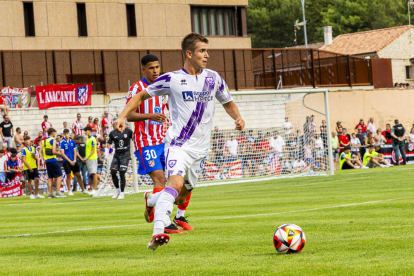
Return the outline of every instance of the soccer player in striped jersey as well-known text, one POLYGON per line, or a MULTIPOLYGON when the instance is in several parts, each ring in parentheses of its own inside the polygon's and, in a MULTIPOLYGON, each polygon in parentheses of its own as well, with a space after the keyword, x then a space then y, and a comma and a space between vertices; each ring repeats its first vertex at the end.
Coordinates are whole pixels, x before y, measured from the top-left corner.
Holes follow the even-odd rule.
MULTIPOLYGON (((139 162, 139 166, 138 173, 142 175, 149 174, 154 184, 153 194, 161 192, 165 187, 166 180, 164 172, 165 165, 164 146, 163 140, 165 136, 164 122, 166 118, 164 114, 167 107, 167 99, 164 95, 148 99, 144 102, 132 113, 127 117, 128 121, 135 122, 135 128, 133 138, 135 149, 135 154, 139 162)), ((154 82, 157 77, 159 77, 160 67, 159 59, 154 55, 146 55, 141 59, 142 71, 145 77, 131 86, 126 98, 127 104, 131 98, 154 82)), ((174 223, 186 230, 195 230, 184 217, 191 195, 190 193, 183 204, 178 205, 177 210, 177 214, 174 219, 174 223)), ((154 221, 154 207, 147 206, 144 215, 148 223, 154 221)), ((175 225, 171 224, 165 227, 165 233, 182 233, 185 231, 179 230, 175 225)), ((146 192, 145 197, 147 198, 151 196, 150 192, 146 192)))
POLYGON ((169 96, 169 104, 171 125, 166 134, 165 141, 166 159, 167 187, 162 192, 151 196, 145 202, 150 206, 156 206, 154 217, 154 228, 152 237, 146 248, 154 250, 159 246, 167 244, 171 237, 164 233, 164 227, 168 225, 174 202, 180 204, 184 203, 186 198, 195 187, 202 168, 202 162, 208 152, 210 145, 210 135, 213 121, 216 99, 220 102, 227 113, 234 121, 237 130, 243 130, 245 124, 225 82, 216 71, 206 69, 208 57, 208 38, 192 32, 182 40, 181 47, 185 58, 184 67, 174 72, 167 73, 159 77, 144 90, 134 96, 125 107, 113 125, 115 129, 123 130, 125 126, 125 118, 146 100, 150 98, 165 95, 169 96))

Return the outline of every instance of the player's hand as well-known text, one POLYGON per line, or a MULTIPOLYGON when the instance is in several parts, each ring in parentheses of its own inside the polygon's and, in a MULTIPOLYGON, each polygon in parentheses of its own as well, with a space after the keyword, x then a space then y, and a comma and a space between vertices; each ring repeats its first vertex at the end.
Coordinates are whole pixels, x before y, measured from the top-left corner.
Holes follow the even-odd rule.
POLYGON ((164 114, 158 113, 152 113, 154 114, 149 114, 150 120, 156 121, 157 122, 162 123, 166 120, 166 116, 164 114))
POLYGON ((235 120, 236 128, 236 130, 243 130, 245 126, 245 121, 241 118, 239 118, 235 120))
POLYGON ((123 131, 125 128, 125 124, 124 120, 122 120, 119 118, 117 118, 113 124, 113 128, 116 130, 121 131, 119 132, 123 132, 123 131))
POLYGON ((30 172, 33 173, 33 169, 29 169, 30 172))

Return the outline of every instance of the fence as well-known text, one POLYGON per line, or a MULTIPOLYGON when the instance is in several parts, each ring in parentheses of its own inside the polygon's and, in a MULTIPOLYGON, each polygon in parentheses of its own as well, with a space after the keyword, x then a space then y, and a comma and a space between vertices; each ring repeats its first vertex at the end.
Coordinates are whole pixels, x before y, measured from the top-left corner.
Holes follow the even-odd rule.
MULTIPOLYGON (((0 51, 0 87, 10 86, 15 87, 27 87, 33 85, 67 83, 93 83, 93 91, 107 93, 128 90, 128 81, 134 82, 142 78, 140 62, 141 57, 149 53, 157 55, 160 59, 162 72, 172 71, 181 68, 183 61, 183 56, 179 50, 58 50, 54 51, 0 51)), ((208 67, 213 70, 218 71, 227 82, 230 88, 237 90, 245 89, 276 88, 280 79, 284 87, 304 87, 372 85, 372 70, 371 61, 362 58, 342 55, 314 49, 244 49, 242 50, 210 50, 208 67)))

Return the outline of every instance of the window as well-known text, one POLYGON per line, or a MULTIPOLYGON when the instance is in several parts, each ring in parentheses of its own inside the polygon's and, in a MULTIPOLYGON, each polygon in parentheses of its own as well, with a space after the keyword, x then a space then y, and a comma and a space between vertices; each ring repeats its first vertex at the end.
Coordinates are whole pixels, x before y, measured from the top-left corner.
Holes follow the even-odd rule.
POLYGON ((88 35, 87 29, 87 25, 86 10, 85 3, 77 3, 77 7, 78 23, 78 36, 83 37, 87 37, 88 35))
POLYGON ((406 66, 406 79, 411 79, 412 75, 411 77, 411 71, 410 73, 412 66, 406 66))
POLYGON ((194 6, 191 8, 192 18, 192 31, 203 35, 210 36, 247 36, 246 19, 245 7, 200 7, 194 6))
POLYGON ((133 4, 126 4, 127 25, 128 31, 128 36, 131 37, 136 37, 137 35, 136 22, 135 9, 135 5, 133 4))
POLYGON ((30 37, 31 37, 35 36, 35 32, 34 15, 33 3, 31 2, 23 2, 24 16, 25 32, 25 36, 30 37))

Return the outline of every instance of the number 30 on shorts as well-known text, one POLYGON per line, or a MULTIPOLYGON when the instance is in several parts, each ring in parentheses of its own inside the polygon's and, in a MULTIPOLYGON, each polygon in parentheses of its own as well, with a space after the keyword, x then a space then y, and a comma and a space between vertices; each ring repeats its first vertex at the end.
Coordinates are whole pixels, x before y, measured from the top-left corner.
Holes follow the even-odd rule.
POLYGON ((155 151, 156 150, 150 149, 152 150, 146 150, 144 151, 145 157, 146 160, 150 160, 151 158, 153 159, 157 159, 157 155, 155 151))

